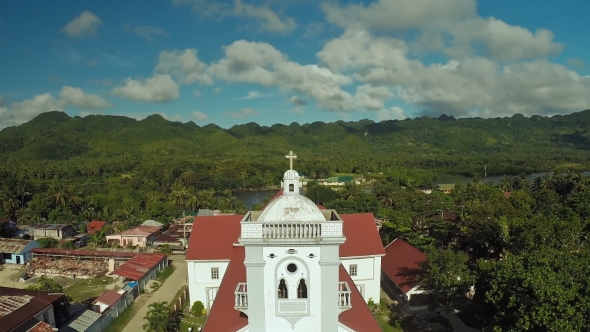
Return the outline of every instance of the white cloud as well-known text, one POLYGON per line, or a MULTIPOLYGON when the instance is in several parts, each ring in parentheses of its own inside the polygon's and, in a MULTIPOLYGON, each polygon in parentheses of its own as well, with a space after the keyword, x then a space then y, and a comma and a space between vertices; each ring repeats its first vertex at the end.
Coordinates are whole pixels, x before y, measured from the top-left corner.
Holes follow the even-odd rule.
POLYGON ((507 61, 529 58, 536 58, 559 53, 562 49, 562 45, 554 42, 552 32, 541 28, 534 32, 518 26, 513 26, 492 17, 484 18, 477 14, 477 4, 475 0, 377 0, 368 5, 354 4, 343 6, 333 2, 322 2, 322 7, 329 21, 345 29, 364 29, 374 32, 385 33, 395 37, 401 33, 414 30, 420 32, 418 40, 414 46, 419 50, 428 50, 441 51, 453 56, 467 56, 475 53, 478 48, 473 46, 480 44, 484 46, 482 54, 498 60, 507 61))
POLYGON ((375 37, 366 31, 355 29, 346 32, 340 37, 328 42, 318 56, 327 67, 334 71, 350 75, 358 82, 370 84, 371 89, 359 87, 355 96, 356 105, 376 110, 388 99, 398 98, 436 115, 443 113, 456 116, 500 116, 522 113, 526 115, 539 114, 548 115, 582 110, 590 106, 590 78, 581 76, 561 65, 551 63, 546 60, 537 60, 506 65, 478 56, 465 57, 460 60, 453 59, 441 64, 426 64, 410 58, 407 45, 403 41, 385 37, 375 37))
POLYGON ((389 120, 402 120, 407 118, 407 116, 403 110, 399 107, 393 107, 389 109, 383 109, 376 112, 377 119, 380 121, 389 120))
POLYGON ((194 111, 196 112, 192 112, 191 115, 193 118, 199 121, 205 121, 209 118, 208 117, 205 113, 198 111, 194 111))
POLYGON ((212 90, 216 93, 218 93, 222 92, 223 88, 219 87, 215 88, 212 90))
POLYGON ((225 47, 225 57, 210 66, 208 70, 215 78, 231 82, 255 83, 267 87, 276 86, 284 90, 288 90, 307 95, 316 100, 320 107, 330 110, 351 110, 352 96, 339 87, 343 85, 348 85, 352 83, 352 79, 344 75, 338 74, 316 65, 302 65, 288 60, 287 57, 268 43, 250 42, 243 40, 239 40, 225 47))
POLYGON ((93 13, 89 11, 83 11, 80 15, 76 17, 65 26, 61 29, 69 36, 74 37, 93 36, 97 34, 98 27, 102 25, 102 20, 93 13))
POLYGON ((0 103, 0 129, 7 126, 18 125, 30 120, 42 113, 53 111, 58 111, 63 112, 68 107, 76 107, 87 110, 95 110, 111 108, 111 104, 101 97, 93 94, 84 93, 81 89, 64 85, 57 98, 48 93, 37 95, 30 99, 13 103, 5 107, 0 103))
POLYGON ((282 34, 293 31, 297 26, 295 21, 290 17, 280 12, 275 11, 267 5, 254 5, 249 3, 245 3, 241 0, 234 0, 233 4, 229 1, 193 0, 172 0, 173 4, 177 6, 190 6, 196 12, 203 16, 212 16, 218 19, 222 19, 228 16, 248 18, 252 19, 257 25, 259 31, 282 34))
POLYGON ((135 34, 145 39, 145 40, 152 41, 157 36, 165 36, 168 34, 163 29, 155 27, 148 25, 144 25, 136 24, 132 25, 128 24, 123 24, 126 30, 135 34))
POLYGON ((213 84, 213 80, 211 78, 206 72, 207 65, 200 60, 199 60, 196 49, 192 48, 181 51, 180 50, 162 51, 159 56, 159 61, 155 69, 155 73, 162 73, 169 74, 183 84, 191 84, 196 81, 197 82, 208 85, 213 84))
POLYGON ((258 113, 256 110, 249 108, 245 108, 243 109, 242 109, 238 112, 227 112, 223 113, 228 117, 235 118, 245 118, 243 117, 258 115, 258 113))
POLYGON ((135 80, 131 78, 127 78, 124 85, 116 87, 112 90, 112 93, 123 98, 136 101, 149 102, 166 102, 177 99, 179 96, 179 87, 175 81, 168 75, 163 75, 157 74, 152 77, 144 80, 140 79, 135 80))
POLYGON ((84 93, 80 88, 76 88, 68 86, 64 86, 61 91, 59 95, 60 101, 70 106, 75 106, 84 109, 106 109, 111 107, 112 105, 102 97, 96 95, 84 93))
POLYGON ((298 114, 304 114, 304 110, 300 107, 298 106, 294 108, 291 112, 291 113, 298 114))
POLYGON ((582 68, 586 65, 584 60, 577 58, 570 58, 566 60, 568 61, 567 62, 570 66, 578 68, 582 68))
POLYGON ((246 100, 255 99, 264 98, 272 96, 272 94, 268 94, 261 93, 257 91, 249 91, 247 95, 244 97, 239 99, 246 100))

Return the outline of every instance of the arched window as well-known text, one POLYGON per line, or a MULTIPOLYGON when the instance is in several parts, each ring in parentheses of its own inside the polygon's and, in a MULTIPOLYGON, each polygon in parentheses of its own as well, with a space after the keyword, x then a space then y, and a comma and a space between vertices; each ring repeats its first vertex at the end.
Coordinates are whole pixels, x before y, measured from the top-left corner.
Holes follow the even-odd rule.
POLYGON ((289 184, 289 192, 294 192, 294 184, 289 184))
POLYGON ((298 286, 298 298, 307 298, 307 287, 304 279, 301 279, 298 286))
POLYGON ((283 299, 287 299, 288 297, 288 291, 286 283, 284 279, 281 279, 279 283, 278 290, 278 298, 283 299))

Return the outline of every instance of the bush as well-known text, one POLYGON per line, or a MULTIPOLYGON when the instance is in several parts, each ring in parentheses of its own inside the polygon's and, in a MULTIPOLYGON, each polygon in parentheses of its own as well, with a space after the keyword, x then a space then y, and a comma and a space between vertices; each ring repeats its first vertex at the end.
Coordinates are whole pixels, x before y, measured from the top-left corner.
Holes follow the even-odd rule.
POLYGON ((201 301, 197 301, 192 305, 191 309, 191 313, 196 317, 201 317, 203 314, 205 310, 204 305, 201 301))
POLYGON ((40 238, 35 240, 38 242, 40 248, 55 248, 58 246, 59 242, 59 241, 53 238, 40 238))

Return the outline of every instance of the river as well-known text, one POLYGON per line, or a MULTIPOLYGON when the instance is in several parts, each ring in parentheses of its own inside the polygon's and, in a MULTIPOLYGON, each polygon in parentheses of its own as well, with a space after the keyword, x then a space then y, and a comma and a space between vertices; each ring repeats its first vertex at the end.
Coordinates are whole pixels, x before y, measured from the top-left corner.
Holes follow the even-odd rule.
MULTIPOLYGON (((238 200, 243 202, 246 205, 247 209, 251 209, 253 205, 260 203, 266 198, 270 196, 274 196, 278 191, 280 189, 275 189, 271 190, 247 191, 236 191, 234 194, 238 200)), ((435 186, 439 184, 449 184, 460 183, 465 184, 471 181, 472 178, 460 176, 454 177, 445 177, 433 182, 435 186)), ((496 185, 504 176, 490 176, 481 180, 488 182, 491 182, 496 185)), ((531 181, 548 173, 544 172, 542 173, 534 173, 526 176, 527 180, 531 181)), ((582 175, 590 175, 590 172, 583 172, 582 175)), ((302 187, 301 193, 305 194, 305 189, 302 187)))

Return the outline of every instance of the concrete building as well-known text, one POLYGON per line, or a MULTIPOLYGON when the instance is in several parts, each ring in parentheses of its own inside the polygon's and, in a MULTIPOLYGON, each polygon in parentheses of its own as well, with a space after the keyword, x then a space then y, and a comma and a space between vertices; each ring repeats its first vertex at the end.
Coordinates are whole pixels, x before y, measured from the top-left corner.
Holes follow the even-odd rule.
POLYGON ((138 284, 138 290, 141 292, 149 281, 155 278, 158 272, 168 267, 168 259, 167 255, 159 253, 145 253, 143 254, 138 254, 111 272, 112 275, 121 277, 126 281, 136 281, 138 284))
POLYGON ((36 240, 40 238, 53 238, 57 240, 63 240, 70 237, 75 235, 77 233, 71 225, 63 224, 40 224, 33 227, 33 238, 36 240))
POLYGON ((2 263, 17 264, 22 265, 28 262, 32 259, 32 255, 31 250, 40 246, 36 241, 30 240, 0 238, 0 249, 1 259, 2 263))
POLYGON ((128 229, 120 233, 106 236, 107 243, 110 245, 117 245, 123 247, 130 246, 147 247, 152 244, 155 239, 160 232, 161 227, 157 226, 140 226, 132 229, 128 229))
POLYGON ((63 322, 67 317, 63 310, 60 310, 60 302, 65 298, 65 294, 53 294, 45 292, 4 287, 0 287, 0 331, 31 331, 32 328, 37 326, 42 327, 50 326, 55 328, 59 322, 63 322))
MULTIPOLYGON (((382 331, 366 304, 369 297, 379 301, 380 261, 384 252, 372 214, 340 215, 334 210, 322 209, 300 193, 300 177, 292 168, 285 172, 281 192, 260 211, 250 211, 244 216, 212 216, 195 218, 187 256, 189 283, 190 305, 199 299, 211 310, 203 332, 223 331, 296 331, 367 332, 382 331), (360 289, 364 290, 366 299, 361 294, 360 289)), ((295 157, 291 152, 287 157, 292 161, 295 157)))

